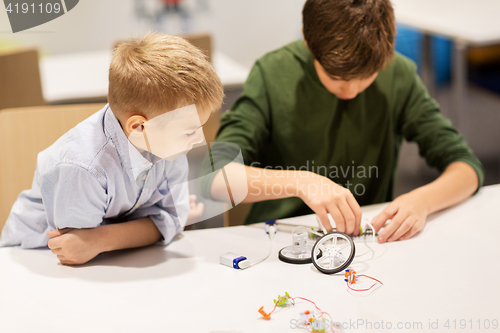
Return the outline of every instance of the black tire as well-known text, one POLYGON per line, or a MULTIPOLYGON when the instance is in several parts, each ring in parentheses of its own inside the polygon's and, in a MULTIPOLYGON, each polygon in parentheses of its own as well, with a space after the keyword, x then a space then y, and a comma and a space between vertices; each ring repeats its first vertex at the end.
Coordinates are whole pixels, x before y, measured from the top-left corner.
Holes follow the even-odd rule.
POLYGON ((313 265, 321 272, 325 274, 334 274, 342 271, 348 267, 352 262, 354 258, 355 254, 355 246, 350 236, 342 232, 340 232, 334 231, 336 232, 331 232, 321 237, 314 245, 312 249, 311 256, 311 258, 313 258, 315 250, 318 245, 322 239, 332 234, 340 234, 346 237, 349 242, 351 246, 351 251, 349 256, 345 262, 340 266, 336 268, 332 269, 325 269, 321 267, 317 264, 316 260, 312 260, 313 265))

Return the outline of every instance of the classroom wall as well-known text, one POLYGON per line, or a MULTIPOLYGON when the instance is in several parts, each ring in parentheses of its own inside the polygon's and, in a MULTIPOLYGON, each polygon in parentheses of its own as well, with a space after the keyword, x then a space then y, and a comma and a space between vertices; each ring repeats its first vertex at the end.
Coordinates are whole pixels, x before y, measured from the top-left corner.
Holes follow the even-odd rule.
MULTIPOLYGON (((258 57, 268 52, 300 37, 301 21, 301 10, 305 0, 254 0, 250 1, 234 0, 183 0, 186 7, 191 10, 191 19, 188 28, 190 32, 210 31, 213 35, 215 47, 249 67, 258 57)), ((131 36, 139 35, 159 27, 170 33, 178 32, 185 27, 174 19, 170 19, 170 24, 156 25, 146 20, 138 19, 133 10, 139 0, 81 0, 73 10, 57 19, 26 31, 12 34, 5 10, 0 10, 0 44, 4 41, 38 45, 45 54, 52 54, 98 50, 111 47, 115 41, 131 36)), ((158 4, 157 0, 141 0, 151 4, 158 4)), ((150 5, 147 9, 155 9, 150 5)))

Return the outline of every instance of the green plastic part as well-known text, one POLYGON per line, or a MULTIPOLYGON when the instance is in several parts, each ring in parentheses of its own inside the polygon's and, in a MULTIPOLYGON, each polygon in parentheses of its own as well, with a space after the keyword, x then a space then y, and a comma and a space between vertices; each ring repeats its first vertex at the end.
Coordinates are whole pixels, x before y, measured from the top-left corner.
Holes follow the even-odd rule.
POLYGON ((285 292, 285 296, 278 295, 277 301, 275 298, 273 301, 276 306, 282 306, 286 305, 290 296, 287 292, 285 292))

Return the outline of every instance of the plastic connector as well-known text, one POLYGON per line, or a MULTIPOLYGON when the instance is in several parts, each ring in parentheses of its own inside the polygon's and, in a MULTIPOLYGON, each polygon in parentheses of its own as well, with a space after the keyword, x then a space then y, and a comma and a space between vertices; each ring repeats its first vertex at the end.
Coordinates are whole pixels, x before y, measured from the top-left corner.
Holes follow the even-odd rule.
POLYGON ((273 234, 276 234, 276 230, 277 231, 275 226, 276 222, 275 220, 271 220, 269 221, 265 221, 265 230, 267 234, 269 234, 270 228, 270 227, 274 227, 273 230, 273 234))

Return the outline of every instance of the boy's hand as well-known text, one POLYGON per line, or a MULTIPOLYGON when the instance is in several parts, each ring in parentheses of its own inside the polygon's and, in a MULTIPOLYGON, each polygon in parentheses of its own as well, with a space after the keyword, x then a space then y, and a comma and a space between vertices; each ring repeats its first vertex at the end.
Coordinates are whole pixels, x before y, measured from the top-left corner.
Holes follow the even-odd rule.
POLYGON ((190 195, 189 198, 190 203, 190 207, 187 218, 186 226, 189 225, 196 223, 202 215, 204 210, 204 204, 200 202, 201 203, 196 204, 197 196, 195 195, 190 195))
POLYGON ((326 177, 309 172, 308 171, 306 177, 297 177, 300 181, 298 188, 298 196, 315 212, 322 223, 329 232, 332 230, 327 214, 330 213, 336 224, 336 230, 350 234, 358 235, 362 216, 362 212, 360 207, 350 190, 338 185, 326 177))
POLYGON ((64 229, 58 229, 47 232, 47 235, 51 238, 48 243, 49 247, 58 258, 62 264, 73 265, 84 264, 95 257, 102 252, 97 241, 96 228, 88 229, 78 229, 66 228, 64 229))
POLYGON ((378 243, 391 242, 397 240, 405 240, 411 237, 424 228, 428 214, 428 211, 424 204, 422 199, 417 191, 413 191, 398 197, 393 201, 378 215, 372 220, 372 224, 377 233, 385 224, 388 219, 392 220, 385 228, 378 238, 378 243))

